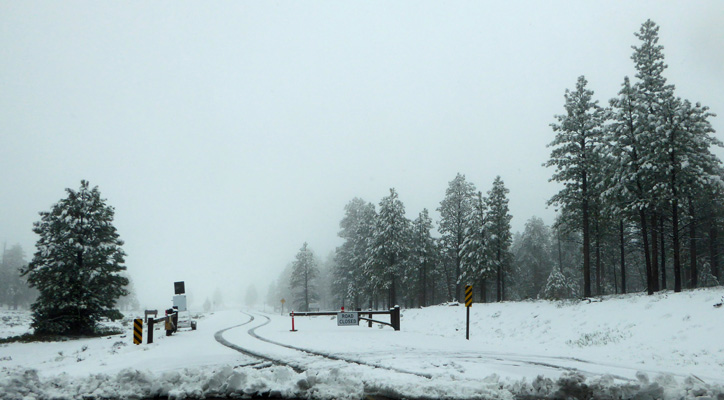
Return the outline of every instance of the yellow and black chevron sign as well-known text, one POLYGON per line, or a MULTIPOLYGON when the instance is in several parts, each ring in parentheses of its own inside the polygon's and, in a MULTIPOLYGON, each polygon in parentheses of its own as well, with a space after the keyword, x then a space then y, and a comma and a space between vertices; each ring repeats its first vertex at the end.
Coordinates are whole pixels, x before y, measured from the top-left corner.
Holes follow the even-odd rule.
POLYGON ((473 302, 473 290, 471 285, 466 285, 465 290, 465 303, 466 307, 471 307, 471 306, 473 302))
POLYGON ((133 340, 134 344, 138 345, 142 343, 142 330, 143 320, 141 319, 134 319, 133 338, 133 340))

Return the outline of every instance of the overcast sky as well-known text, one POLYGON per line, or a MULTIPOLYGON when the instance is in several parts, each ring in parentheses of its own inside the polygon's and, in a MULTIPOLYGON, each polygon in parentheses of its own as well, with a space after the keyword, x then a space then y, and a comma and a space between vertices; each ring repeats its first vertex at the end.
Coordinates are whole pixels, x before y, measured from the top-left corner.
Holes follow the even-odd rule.
POLYGON ((541 166, 548 158, 554 115, 563 113, 564 93, 583 74, 603 106, 616 94, 625 75, 634 76, 631 45, 639 44, 633 34, 648 17, 660 25, 660 35, 669 69, 664 73, 681 97, 701 102, 722 115, 712 121, 720 140, 724 127, 724 1, 517 2, 511 1, 219 2, 24 2, 0 0, 0 243, 21 244, 30 260, 37 238, 31 229, 39 214, 65 196, 64 188, 79 188, 81 178, 90 181, 116 210, 115 224, 125 244, 126 262, 143 307, 169 307, 173 281, 184 279, 198 306, 218 287, 229 301, 241 298, 252 281, 262 296, 305 241, 323 259, 342 241, 336 236, 344 207, 355 195, 376 204, 395 187, 411 219, 427 207, 437 223, 437 209, 449 183, 459 171, 485 193, 499 174, 509 189, 513 231, 522 231, 526 221, 535 214, 551 224, 555 212, 544 204, 559 188, 549 181, 552 171, 541 166))

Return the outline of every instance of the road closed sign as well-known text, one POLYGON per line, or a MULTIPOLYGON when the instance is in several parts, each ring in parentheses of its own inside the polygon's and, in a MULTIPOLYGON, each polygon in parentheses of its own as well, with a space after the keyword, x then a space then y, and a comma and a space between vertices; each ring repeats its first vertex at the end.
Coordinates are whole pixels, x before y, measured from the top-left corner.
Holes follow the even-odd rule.
POLYGON ((357 312, 338 312, 337 315, 337 322, 338 326, 345 326, 358 325, 359 321, 357 312))

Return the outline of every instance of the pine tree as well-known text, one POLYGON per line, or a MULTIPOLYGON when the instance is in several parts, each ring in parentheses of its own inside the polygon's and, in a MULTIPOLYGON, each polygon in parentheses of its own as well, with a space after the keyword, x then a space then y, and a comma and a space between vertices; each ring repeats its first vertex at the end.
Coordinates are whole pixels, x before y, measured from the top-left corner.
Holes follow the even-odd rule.
POLYGON ((557 135, 549 147, 553 147, 550 159, 545 165, 557 167, 550 181, 562 182, 565 187, 549 200, 549 204, 557 205, 567 208, 580 210, 583 239, 583 262, 584 296, 591 296, 590 261, 590 219, 593 185, 599 167, 597 161, 598 155, 596 150, 601 141, 603 120, 603 111, 593 99, 593 91, 586 89, 587 81, 582 75, 577 82, 575 91, 565 90, 565 103, 566 115, 557 115, 558 124, 550 124, 557 135))
POLYGON ((347 304, 350 307, 362 307, 365 296, 370 290, 370 283, 364 272, 364 267, 370 255, 376 216, 375 206, 371 203, 366 203, 363 199, 355 198, 345 206, 345 216, 340 223, 341 230, 338 235, 346 241, 336 249, 335 264, 333 271, 333 291, 343 305, 347 304))
POLYGON ((412 254, 410 263, 413 268, 411 268, 411 273, 416 273, 416 285, 417 301, 420 306, 425 306, 429 305, 432 298, 428 295, 431 291, 431 283, 434 278, 435 266, 437 261, 435 240, 431 237, 432 222, 427 209, 423 209, 413 223, 411 243, 411 249, 412 254))
POLYGON ((446 275, 447 286, 449 294, 449 300, 456 299, 461 299, 461 284, 460 280, 462 259, 461 254, 465 236, 466 218, 471 210, 471 201, 475 192, 475 186, 465 180, 465 176, 458 173, 454 180, 450 181, 444 198, 437 210, 440 212, 439 231, 442 235, 441 240, 445 252, 447 262, 446 275))
POLYGON ((316 290, 316 279, 319 273, 313 252, 308 247, 306 241, 300 250, 297 254, 293 266, 292 274, 289 283, 289 288, 293 291, 294 297, 293 303, 295 307, 301 311, 309 311, 309 304, 318 300, 318 294, 316 290))
POLYGON ((135 286, 132 279, 127 273, 123 273, 122 276, 126 277, 130 283, 125 287, 127 294, 123 296, 119 297, 116 304, 119 310, 126 311, 136 311, 141 309, 140 303, 136 295, 135 286))
POLYGON ((368 261, 366 271, 375 288, 388 291, 388 305, 391 307, 398 304, 397 287, 406 269, 409 258, 410 223, 405 216, 404 204, 399 199, 397 193, 394 188, 390 190, 390 195, 382 199, 379 205, 379 214, 376 220, 375 230, 371 248, 371 255, 368 261))
POLYGON ((122 243, 113 224, 114 208, 106 204, 97 187, 90 189, 87 181, 81 181, 81 188, 77 191, 66 189, 68 196, 53 206, 49 212, 40 212, 41 220, 35 223, 33 231, 40 236, 33 259, 24 271, 30 284, 39 290, 39 297, 32 306, 33 314, 32 326, 37 334, 92 334, 102 316, 114 319, 123 317, 114 307, 118 298, 127 294, 128 279, 120 273, 127 268, 123 265, 125 253, 121 248, 122 243))
MULTIPOLYGON (((646 178, 654 184, 650 191, 649 212, 653 213, 652 221, 656 221, 657 214, 668 208, 671 216, 672 242, 674 273, 674 291, 682 291, 680 227, 680 203, 700 192, 718 178, 709 178, 719 174, 720 162, 709 150, 710 145, 721 146, 721 142, 710 136, 713 130, 708 120, 713 116, 706 107, 675 97, 673 85, 668 84, 663 74, 667 66, 664 62, 663 46, 659 44, 659 28, 652 20, 647 20, 635 35, 640 41, 640 46, 633 46, 634 52, 632 56, 637 72, 636 77, 640 80, 634 86, 636 97, 636 112, 638 117, 634 126, 637 136, 647 150, 642 154, 641 163, 646 166, 646 178)), ((658 278, 655 249, 652 249, 650 281, 655 291, 658 286, 658 278)), ((652 236, 652 246, 656 237, 652 236)))
MULTIPOLYGON (((672 236, 674 255, 674 271, 675 291, 682 291, 681 269, 679 255, 679 205, 681 201, 689 202, 691 237, 695 237, 695 215, 692 198, 701 196, 717 181, 720 174, 721 162, 710 150, 710 145, 722 146, 721 142, 709 135, 714 132, 708 120, 713 114, 699 104, 693 105, 687 100, 675 99, 664 108, 667 136, 662 147, 667 151, 667 164, 663 171, 668 184, 665 190, 666 198, 669 198, 672 218, 672 236)), ((691 287, 696 287, 698 274, 695 260, 691 264, 691 287)), ((689 250, 695 259, 696 254, 695 242, 693 240, 689 250)))
MULTIPOLYGON (((647 280, 651 281, 651 263, 648 238, 648 227, 646 211, 650 203, 650 188, 653 183, 647 176, 648 169, 642 167, 642 156, 648 149, 639 134, 637 127, 639 115, 637 108, 637 93, 631 85, 629 78, 625 77, 618 98, 610 99, 610 123, 606 130, 605 139, 607 160, 604 164, 609 172, 606 177, 607 190, 602 193, 610 211, 619 221, 619 243, 621 266, 621 285, 622 293, 626 293, 625 241, 624 243, 626 219, 634 215, 638 217, 646 262, 647 280)), ((648 287, 651 294, 655 285, 648 283, 648 287)))
POLYGON ((21 277, 21 270, 27 266, 24 252, 21 245, 17 244, 7 249, 4 245, 0 267, 0 304, 5 304, 10 306, 14 309, 20 307, 27 308, 34 300, 37 295, 36 291, 30 288, 25 278, 21 277))
POLYGON ((479 191, 471 201, 471 207, 469 213, 466 217, 465 223, 466 227, 464 236, 463 245, 460 252, 461 256, 461 272, 460 281, 468 285, 479 286, 482 300, 484 301, 486 281, 496 273, 493 268, 494 262, 491 252, 492 248, 490 243, 487 209, 487 200, 483 198, 482 193, 479 191))
POLYGON ((534 216, 529 219, 526 223, 524 231, 514 245, 515 263, 518 268, 519 282, 519 294, 525 298, 535 298, 541 291, 553 267, 553 261, 550 229, 545 225, 542 219, 534 216))
POLYGON ((494 181, 492 189, 488 193, 488 217, 490 233, 489 242, 493 260, 492 266, 496 273, 497 301, 503 301, 506 299, 505 292, 505 279, 511 258, 510 249, 512 238, 510 223, 512 217, 509 213, 508 200, 507 195, 509 191, 499 175, 494 181))
POLYGON ((540 297, 549 300, 558 300, 573 297, 576 291, 570 279, 565 276, 558 268, 553 268, 540 292, 540 297))

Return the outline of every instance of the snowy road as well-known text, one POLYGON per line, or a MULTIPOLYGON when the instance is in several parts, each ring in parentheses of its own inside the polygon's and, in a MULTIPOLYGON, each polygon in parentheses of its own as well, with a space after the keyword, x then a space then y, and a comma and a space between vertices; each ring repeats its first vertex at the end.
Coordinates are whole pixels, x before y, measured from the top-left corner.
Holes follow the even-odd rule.
MULTIPOLYGON (((127 334, 56 342, 12 343, 0 344, 0 399, 51 398, 206 398, 243 395, 317 399, 360 399, 370 395, 380 398, 510 399, 555 398, 593 392, 601 397, 686 399, 707 396, 714 398, 724 393, 724 346, 720 332, 724 331, 724 310, 711 306, 724 298, 724 287, 676 294, 664 293, 654 296, 635 295, 608 298, 601 302, 516 302, 474 305, 471 314, 471 340, 465 340, 464 307, 443 306, 403 310, 400 332, 386 326, 338 326, 334 317, 296 317, 296 332, 291 332, 290 316, 241 310, 217 311, 200 319, 197 331, 182 331, 168 338, 157 330, 154 344, 131 345, 130 325, 127 334)), ((0 326, 0 335, 17 334, 17 325, 5 332, 0 326)))
POLYGON ((334 317, 296 317, 297 332, 290 332, 290 317, 255 313, 241 313, 250 319, 245 324, 223 330, 223 337, 230 343, 245 351, 300 371, 334 368, 355 368, 355 374, 366 368, 407 374, 429 379, 457 381, 479 381, 493 374, 516 379, 523 378, 533 379, 540 375, 554 379, 564 372, 578 372, 590 378, 606 375, 623 382, 637 382, 636 374, 641 371, 656 374, 664 373, 683 378, 689 376, 675 371, 647 370, 609 363, 602 363, 574 358, 496 351, 483 351, 471 349, 469 343, 463 339, 432 338, 424 333, 400 331, 396 332, 388 327, 367 328, 365 324, 352 327, 337 327, 334 317))

